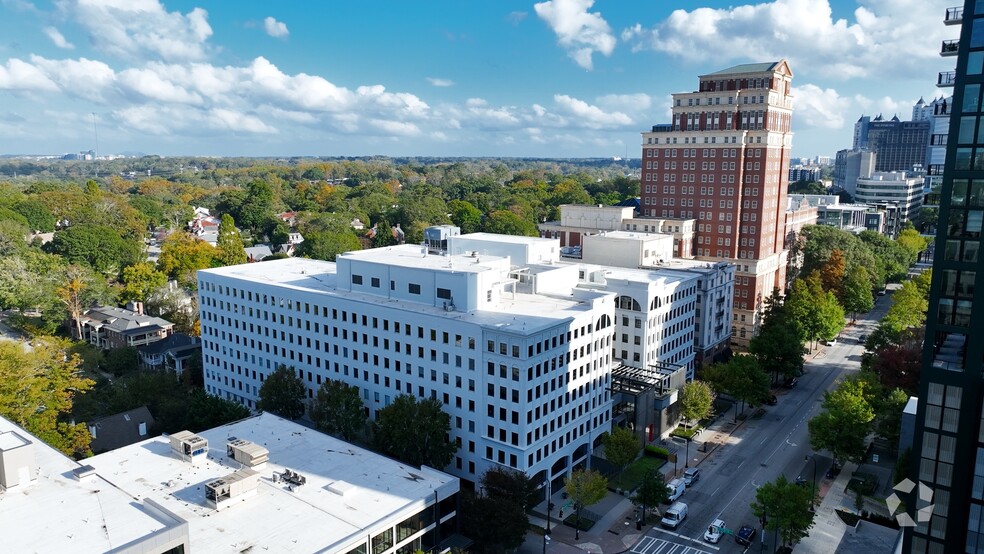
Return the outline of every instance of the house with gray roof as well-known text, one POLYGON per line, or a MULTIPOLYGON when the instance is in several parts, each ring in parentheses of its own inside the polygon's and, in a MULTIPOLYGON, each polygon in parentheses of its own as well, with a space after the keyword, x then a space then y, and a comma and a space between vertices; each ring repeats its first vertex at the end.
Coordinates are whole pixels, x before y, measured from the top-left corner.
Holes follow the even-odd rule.
POLYGON ((113 349, 127 346, 138 347, 162 340, 172 334, 174 324, 161 318, 143 314, 143 305, 139 302, 127 303, 127 309, 109 306, 95 306, 85 311, 80 320, 82 339, 94 346, 104 349, 113 349))
POLYGON ((166 338, 138 348, 141 366, 146 368, 155 370, 166 369, 174 372, 178 375, 182 374, 189 359, 202 348, 200 340, 196 337, 182 333, 173 333, 166 338))
POLYGON ((87 425, 92 438, 90 445, 93 452, 98 453, 109 451, 136 443, 148 438, 155 421, 147 406, 141 406, 134 409, 104 417, 91 421, 87 425))

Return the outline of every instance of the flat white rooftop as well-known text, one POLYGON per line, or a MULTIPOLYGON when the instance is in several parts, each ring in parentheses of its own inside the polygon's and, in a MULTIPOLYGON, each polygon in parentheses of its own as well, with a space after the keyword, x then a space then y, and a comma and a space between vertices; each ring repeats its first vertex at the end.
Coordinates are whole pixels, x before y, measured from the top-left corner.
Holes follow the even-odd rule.
POLYGON ((591 238, 599 237, 608 239, 627 240, 672 240, 672 234, 666 233, 626 231, 617 230, 615 231, 606 231, 591 238))
POLYGON ((190 541, 195 552, 300 552, 337 551, 354 540, 364 539, 380 521, 391 525, 423 509, 426 500, 433 500, 437 490, 442 499, 458 491, 459 483, 455 477, 427 468, 415 468, 266 413, 196 434, 209 441, 208 459, 191 464, 172 455, 168 437, 158 437, 84 460, 108 480, 138 499, 151 498, 189 523, 190 541), (256 495, 216 510, 206 506, 204 485, 243 468, 226 454, 226 443, 231 436, 247 440, 269 449, 269 462, 254 468, 261 474, 256 495), (304 476, 307 482, 291 492, 283 481, 273 483, 273 473, 282 473, 287 468, 304 476))
POLYGON ((497 266, 506 259, 498 256, 484 255, 478 259, 462 255, 450 255, 428 254, 425 247, 410 245, 393 246, 353 251, 339 255, 339 258, 356 259, 361 261, 381 263, 389 266, 459 272, 478 273, 497 270, 497 266))
POLYGON ((558 244, 558 239, 539 237, 510 235, 479 232, 456 236, 452 238, 452 241, 462 239, 484 240, 502 243, 517 244, 558 244))
MULTIPOLYGON (((478 325, 500 329, 508 327, 529 332, 554 326, 561 320, 576 316, 593 309, 585 300, 605 293, 579 290, 580 299, 538 294, 504 293, 496 309, 465 312, 457 311, 449 312, 435 306, 369 294, 336 290, 337 276, 335 263, 301 258, 286 259, 203 270, 199 273, 231 277, 255 283, 274 285, 323 295, 356 300, 398 310, 472 323, 478 325)), ((449 257, 429 255, 425 258, 418 255, 404 258, 404 264, 414 260, 419 263, 443 263, 442 269, 446 269, 449 257)), ((388 260, 387 248, 364 250, 357 253, 370 253, 381 261, 388 260)), ((453 256, 470 263, 461 263, 462 267, 475 265, 475 259, 467 256, 453 256)), ((453 270, 459 270, 457 263, 453 270)))
POLYGON ((88 477, 79 482, 72 472, 82 466, 4 418, 0 417, 0 436, 8 436, 3 445, 24 446, 23 438, 33 443, 35 461, 39 470, 36 482, 0 493, 0 550, 13 553, 84 552, 106 552, 176 524, 176 522, 165 523, 151 515, 141 503, 125 492, 97 476, 88 477))

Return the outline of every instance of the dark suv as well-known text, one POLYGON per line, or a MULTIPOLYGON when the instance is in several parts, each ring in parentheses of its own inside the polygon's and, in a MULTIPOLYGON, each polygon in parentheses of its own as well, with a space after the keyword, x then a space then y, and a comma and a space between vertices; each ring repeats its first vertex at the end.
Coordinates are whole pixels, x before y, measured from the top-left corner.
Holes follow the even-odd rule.
POLYGON ((793 388, 797 385, 798 381, 798 378, 793 377, 791 378, 786 378, 783 384, 783 387, 789 389, 793 388))
POLYGON ((745 525, 744 524, 735 534, 735 539, 736 543, 746 546, 750 546, 756 534, 756 528, 745 525))

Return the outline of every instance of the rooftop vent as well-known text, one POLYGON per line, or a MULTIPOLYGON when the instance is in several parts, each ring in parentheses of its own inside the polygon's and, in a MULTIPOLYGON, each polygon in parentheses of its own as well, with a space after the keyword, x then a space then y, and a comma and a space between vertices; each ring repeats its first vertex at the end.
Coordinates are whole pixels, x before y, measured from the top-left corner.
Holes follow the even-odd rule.
MULTIPOLYGON (((306 477, 285 467, 283 472, 279 475, 279 479, 289 484, 292 488, 301 486, 306 483, 306 477)), ((274 481, 277 482, 277 474, 275 474, 274 481)))
POLYGON ((189 431, 181 431, 170 435, 170 445, 173 452, 186 461, 193 462, 207 454, 208 448, 207 440, 189 431))
POLYGON ((205 484, 205 497, 207 505, 217 510, 221 509, 232 500, 244 500, 249 497, 255 495, 259 480, 259 473, 249 468, 244 468, 227 476, 205 484))
POLYGON ((71 471, 76 480, 82 481, 88 477, 94 476, 96 472, 95 468, 90 465, 83 465, 71 471))
POLYGON ((0 492, 16 487, 29 485, 36 481, 38 470, 35 457, 34 444, 28 439, 16 432, 10 431, 0 433, 0 492))
POLYGON ((247 440, 231 437, 227 445, 227 456, 248 467, 254 467, 267 462, 269 458, 269 451, 265 448, 247 440))

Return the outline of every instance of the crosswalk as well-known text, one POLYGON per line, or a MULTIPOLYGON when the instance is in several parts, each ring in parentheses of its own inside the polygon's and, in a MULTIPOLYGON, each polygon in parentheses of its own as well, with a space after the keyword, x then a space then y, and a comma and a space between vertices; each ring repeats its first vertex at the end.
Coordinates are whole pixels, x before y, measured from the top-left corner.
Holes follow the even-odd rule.
POLYGON ((693 547, 667 541, 667 540, 646 536, 636 543, 630 551, 635 554, 711 554, 713 553, 693 547))

